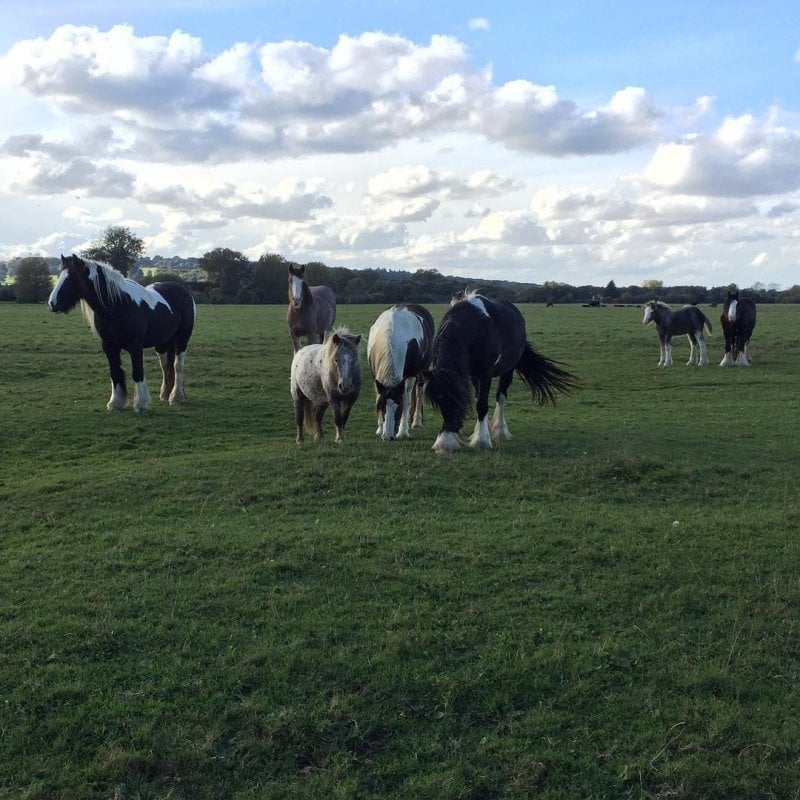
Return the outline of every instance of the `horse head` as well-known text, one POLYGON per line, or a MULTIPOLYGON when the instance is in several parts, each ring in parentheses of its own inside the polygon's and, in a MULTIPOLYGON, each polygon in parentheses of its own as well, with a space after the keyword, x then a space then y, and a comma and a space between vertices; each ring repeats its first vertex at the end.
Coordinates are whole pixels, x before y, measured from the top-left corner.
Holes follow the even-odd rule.
POLYGON ((739 301, 739 288, 733 285, 728 291, 724 306, 724 314, 730 322, 735 322, 736 319, 739 301))
POLYGON ((72 255, 65 257, 62 253, 61 258, 62 269, 57 281, 48 298, 48 307, 51 312, 58 313, 65 313, 71 310, 86 295, 89 282, 89 272, 87 264, 78 256, 72 255))
POLYGON ((360 368, 358 354, 358 346, 361 340, 361 335, 354 335, 345 330, 341 329, 334 332, 327 341, 328 350, 329 366, 333 374, 336 390, 341 394, 351 394, 360 390, 361 382, 360 368))
POLYGON ((305 265, 297 266, 289 264, 288 269, 288 297, 290 304, 296 307, 300 307, 302 303, 306 284, 305 279, 305 265))
POLYGON ((655 312, 657 305, 657 300, 652 300, 645 304, 645 308, 644 315, 642 321, 642 325, 647 325, 653 321, 653 316, 655 312))

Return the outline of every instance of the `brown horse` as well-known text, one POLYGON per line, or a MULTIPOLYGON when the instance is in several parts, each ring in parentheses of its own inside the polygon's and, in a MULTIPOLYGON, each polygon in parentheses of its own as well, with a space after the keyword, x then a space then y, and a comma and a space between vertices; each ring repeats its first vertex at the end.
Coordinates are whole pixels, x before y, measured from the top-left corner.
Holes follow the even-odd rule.
POLYGON ((344 441, 344 428, 351 410, 359 395, 361 386, 361 378, 358 347, 362 336, 351 334, 346 328, 336 328, 323 344, 312 344, 302 348, 295 353, 291 367, 290 390, 294 406, 297 444, 303 443, 303 428, 313 433, 315 441, 322 437, 322 420, 326 409, 330 406, 333 413, 336 432, 335 440, 338 444, 344 441))
POLYGON ((323 342, 326 331, 332 327, 336 317, 336 299, 334 291, 326 286, 309 286, 305 279, 305 266, 288 265, 288 299, 287 322, 295 353, 301 348, 301 337, 306 336, 308 344, 323 342))

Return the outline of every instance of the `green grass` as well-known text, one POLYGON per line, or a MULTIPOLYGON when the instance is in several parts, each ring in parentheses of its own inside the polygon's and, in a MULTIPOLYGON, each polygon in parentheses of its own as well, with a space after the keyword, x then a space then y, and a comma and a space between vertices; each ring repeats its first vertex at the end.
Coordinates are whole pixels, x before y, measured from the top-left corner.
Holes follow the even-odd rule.
MULTIPOLYGON (((346 429, 347 444, 334 446, 329 416, 326 441, 296 447, 288 385, 291 350, 281 308, 202 306, 187 360, 187 407, 156 406, 148 415, 104 411, 110 389, 105 359, 79 314, 59 318, 38 306, 0 305, 0 748, 0 798, 181 799, 258 798, 790 798, 800 796, 800 669, 800 583, 797 433, 797 306, 762 306, 753 346, 753 369, 685 368, 686 340, 674 343, 675 367, 659 370, 656 331, 640 326, 641 310, 523 307, 535 346, 575 370, 583 388, 553 408, 536 408, 516 380, 506 409, 513 439, 495 451, 436 456, 430 449, 439 425, 432 413, 410 442, 377 442, 369 376, 346 429)), ((380 307, 341 306, 338 320, 365 335, 380 307)), ((717 314, 712 312, 711 363, 723 357, 717 314)), ((158 387, 157 358, 146 362, 151 389, 158 387)))

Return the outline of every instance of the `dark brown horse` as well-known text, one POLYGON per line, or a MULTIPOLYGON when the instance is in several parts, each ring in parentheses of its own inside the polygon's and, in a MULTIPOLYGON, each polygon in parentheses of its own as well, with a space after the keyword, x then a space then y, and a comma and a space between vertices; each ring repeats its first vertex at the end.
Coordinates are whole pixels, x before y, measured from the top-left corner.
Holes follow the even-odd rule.
POLYGON ((308 344, 323 342, 326 331, 332 327, 336 317, 336 299, 334 291, 326 286, 309 286, 305 279, 305 266, 288 265, 288 299, 287 322, 295 353, 301 348, 301 337, 306 336, 308 344))
POLYGON ((748 357, 748 345, 756 325, 756 305, 750 298, 740 298, 738 288, 734 286, 728 292, 723 308, 721 319, 725 341, 725 354, 719 366, 751 366, 748 357))

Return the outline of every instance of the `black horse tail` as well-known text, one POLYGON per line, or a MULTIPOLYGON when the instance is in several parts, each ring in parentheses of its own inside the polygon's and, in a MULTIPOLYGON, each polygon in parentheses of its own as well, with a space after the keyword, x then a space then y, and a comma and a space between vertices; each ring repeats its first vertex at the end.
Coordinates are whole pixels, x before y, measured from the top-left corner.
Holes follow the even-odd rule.
POLYGON ((704 324, 707 329, 709 333, 712 333, 712 325, 710 320, 702 311, 701 313, 703 314, 704 324))
POLYGON ((530 344, 526 342, 525 348, 516 369, 518 374, 531 391, 539 404, 555 403, 557 394, 568 394, 579 386, 574 375, 558 366, 558 363, 536 352, 530 344))

